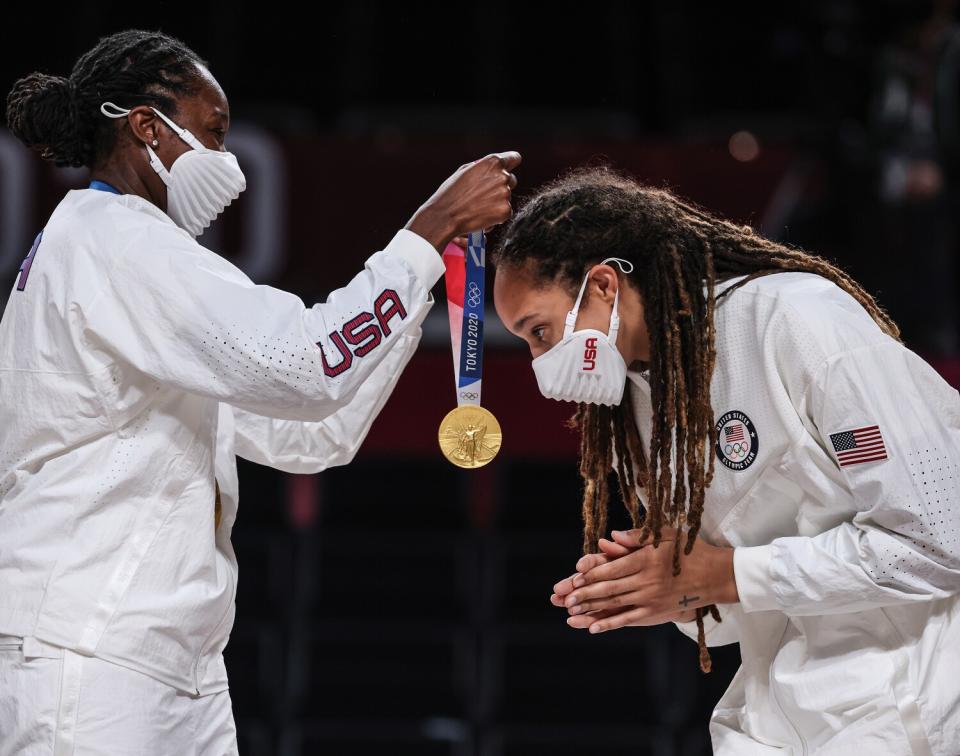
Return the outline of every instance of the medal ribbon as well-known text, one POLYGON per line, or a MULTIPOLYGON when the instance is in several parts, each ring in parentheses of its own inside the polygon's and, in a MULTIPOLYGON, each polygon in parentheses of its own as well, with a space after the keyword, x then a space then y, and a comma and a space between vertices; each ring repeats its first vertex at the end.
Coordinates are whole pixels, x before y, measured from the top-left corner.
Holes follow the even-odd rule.
POLYGON ((457 399, 458 406, 481 403, 485 285, 485 258, 486 238, 482 230, 468 234, 468 244, 466 252, 452 241, 444 250, 443 259, 446 270, 445 277, 457 399))

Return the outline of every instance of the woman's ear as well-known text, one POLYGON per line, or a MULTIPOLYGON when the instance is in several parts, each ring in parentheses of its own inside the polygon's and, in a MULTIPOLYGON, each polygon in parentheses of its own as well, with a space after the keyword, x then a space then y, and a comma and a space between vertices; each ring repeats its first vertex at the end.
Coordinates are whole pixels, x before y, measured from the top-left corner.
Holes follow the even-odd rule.
POLYGON ((619 281, 617 273, 613 267, 604 263, 596 266, 590 273, 590 282, 588 288, 593 289, 590 293, 598 297, 606 303, 612 304, 619 286, 619 281))
POLYGON ((138 105, 131 109, 127 116, 127 119, 134 137, 144 144, 150 144, 156 148, 155 140, 159 141, 159 125, 162 121, 148 105, 138 105))

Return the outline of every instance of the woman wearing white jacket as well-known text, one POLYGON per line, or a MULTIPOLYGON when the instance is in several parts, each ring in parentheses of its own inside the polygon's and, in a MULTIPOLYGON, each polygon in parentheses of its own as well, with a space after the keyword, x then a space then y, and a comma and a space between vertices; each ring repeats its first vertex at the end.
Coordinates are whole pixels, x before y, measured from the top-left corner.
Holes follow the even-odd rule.
MULTIPOLYGON (((772 242, 607 168, 575 170, 538 192, 511 220, 495 253, 495 306, 506 327, 529 344, 539 388, 549 398, 580 402, 575 418, 581 432, 581 471, 584 478, 585 553, 573 575, 555 584, 552 603, 568 610, 568 625, 595 633, 621 627, 671 622, 700 643, 702 669, 709 671, 707 646, 739 642, 742 665, 712 714, 710 729, 715 754, 956 755, 960 742, 960 394, 899 340, 898 328, 862 288, 827 260, 772 242), (615 472, 636 529, 605 539, 609 474, 615 472)), ((643 685, 643 674, 620 670, 643 685)))
POLYGON ((294 294, 254 283, 234 265, 197 243, 196 237, 246 187, 243 172, 223 144, 230 117, 226 97, 203 60, 179 41, 159 32, 131 30, 106 37, 77 61, 69 79, 34 73, 16 82, 6 101, 10 131, 58 165, 88 166, 93 179, 88 188, 68 191, 36 238, 17 275, 0 326, 0 755, 96 753, 219 754, 236 752, 236 738, 222 653, 233 623, 237 563, 229 541, 237 506, 235 454, 281 469, 307 473, 350 461, 419 341, 421 322, 432 304, 431 288, 444 271, 439 251, 454 237, 507 220, 518 153, 495 154, 459 168, 349 283, 310 308, 294 294))

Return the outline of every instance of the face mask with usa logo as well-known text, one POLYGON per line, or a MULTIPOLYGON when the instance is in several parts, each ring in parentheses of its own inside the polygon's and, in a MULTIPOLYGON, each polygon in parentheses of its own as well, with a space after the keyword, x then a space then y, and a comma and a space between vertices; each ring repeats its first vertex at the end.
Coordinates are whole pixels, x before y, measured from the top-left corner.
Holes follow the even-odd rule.
MULTIPOLYGON (((562 401, 616 405, 622 400, 628 367, 615 345, 619 324, 619 285, 615 294, 608 334, 592 328, 573 331, 589 274, 589 270, 585 276, 573 308, 566 316, 562 340, 531 362, 540 388, 545 397, 562 401)), ((630 261, 612 257, 601 262, 616 261, 622 272, 629 273, 634 269, 630 261)))

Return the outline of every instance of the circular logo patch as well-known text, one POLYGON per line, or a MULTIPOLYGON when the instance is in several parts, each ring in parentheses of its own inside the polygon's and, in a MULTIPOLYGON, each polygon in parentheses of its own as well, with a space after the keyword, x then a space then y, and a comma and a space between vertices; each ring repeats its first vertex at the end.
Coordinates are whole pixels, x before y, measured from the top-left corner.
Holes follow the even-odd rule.
POLYGON ((732 470, 738 471, 746 469, 755 461, 759 446, 759 440, 754 425, 743 412, 734 410, 726 413, 717 421, 716 429, 718 434, 716 449, 717 456, 724 465, 732 470))

